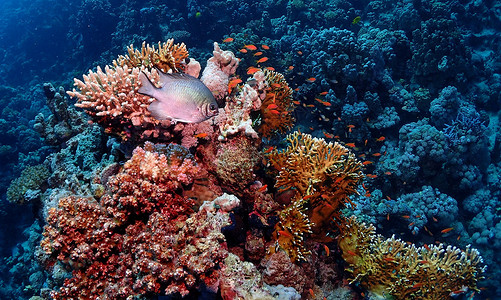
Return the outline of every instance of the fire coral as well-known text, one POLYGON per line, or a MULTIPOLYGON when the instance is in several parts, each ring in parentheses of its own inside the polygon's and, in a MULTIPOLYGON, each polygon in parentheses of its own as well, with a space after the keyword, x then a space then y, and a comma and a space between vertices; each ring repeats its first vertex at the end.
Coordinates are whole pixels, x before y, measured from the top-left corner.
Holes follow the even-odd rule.
POLYGON ((275 150, 267 154, 269 162, 278 173, 275 186, 281 191, 291 190, 295 192, 290 206, 281 212, 279 222, 276 226, 274 236, 276 240, 275 251, 280 248, 286 251, 293 260, 299 259, 303 260, 308 252, 303 245, 303 240, 308 233, 312 233, 315 240, 324 241, 326 231, 331 225, 332 219, 343 220, 339 210, 344 208, 346 203, 350 203, 349 195, 356 193, 356 188, 363 177, 362 165, 350 150, 338 143, 327 142, 321 138, 314 138, 310 135, 295 131, 286 138, 290 145, 282 152, 275 150))

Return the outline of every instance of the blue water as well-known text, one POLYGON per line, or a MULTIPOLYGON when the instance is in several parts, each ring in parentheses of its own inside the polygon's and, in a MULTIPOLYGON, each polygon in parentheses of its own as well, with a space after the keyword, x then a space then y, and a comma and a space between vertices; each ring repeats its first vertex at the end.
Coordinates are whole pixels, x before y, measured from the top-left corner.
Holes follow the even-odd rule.
MULTIPOLYGON (((178 43, 185 42, 190 56, 200 62, 203 69, 211 56, 215 41, 241 59, 237 75, 245 81, 247 67, 256 66, 256 60, 265 56, 269 59, 260 67, 272 67, 282 74, 294 92, 293 97, 299 104, 293 112, 296 122, 289 132, 297 130, 328 141, 338 141, 348 145, 361 161, 366 161, 364 173, 369 175, 352 198, 357 207, 344 212, 376 226, 378 234, 397 237, 418 245, 440 243, 464 248, 470 244, 479 251, 488 268, 478 286, 481 292, 460 294, 459 299, 498 299, 500 294, 501 254, 501 122, 501 3, 497 1, 418 1, 361 0, 347 1, 235 1, 136 1, 102 0, 70 1, 46 0, 15 1, 3 0, 0 12, 0 252, 0 299, 29 299, 34 296, 48 297, 50 290, 58 290, 71 275, 71 263, 65 262, 66 271, 55 271, 39 246, 50 206, 55 208, 59 198, 70 195, 87 196, 95 192, 95 178, 109 164, 121 165, 130 158, 131 150, 146 140, 119 143, 120 138, 103 130, 104 125, 92 119, 62 92, 73 90, 73 78, 80 78, 98 66, 110 65, 117 56, 126 54, 129 44, 139 48, 143 41, 153 44, 172 38, 178 43), (60 92, 63 102, 54 101, 55 92, 60 92), (251 50, 243 45, 254 45, 259 49, 251 50)), ((259 267, 260 258, 251 258, 245 245, 245 232, 258 232, 268 244, 274 229, 247 217, 254 208, 250 199, 231 217, 241 224, 224 233, 233 252, 259 267)), ((275 183, 267 166, 255 162, 255 178, 239 187, 227 186, 223 179, 219 191, 237 194, 261 177, 271 187, 275 183)), ((286 147, 282 132, 262 141, 259 150, 272 146, 286 147)), ((221 298, 220 294, 202 293, 194 288, 190 297, 202 299, 221 298)), ((340 268, 335 283, 343 282, 342 259, 338 254, 335 264, 340 268)), ((309 298, 312 278, 298 294, 309 298)), ((333 299, 328 287, 317 282, 327 299, 333 299)), ((352 284, 353 296, 368 292, 352 284)), ((148 293, 146 297, 169 297, 162 294, 148 293)), ((269 222, 276 223, 276 216, 270 213, 269 222)), ((255 121, 261 117, 256 112, 250 116, 255 121)), ((197 147, 189 149, 197 158, 197 147)), ((332 242, 331 251, 336 253, 337 246, 332 242)))

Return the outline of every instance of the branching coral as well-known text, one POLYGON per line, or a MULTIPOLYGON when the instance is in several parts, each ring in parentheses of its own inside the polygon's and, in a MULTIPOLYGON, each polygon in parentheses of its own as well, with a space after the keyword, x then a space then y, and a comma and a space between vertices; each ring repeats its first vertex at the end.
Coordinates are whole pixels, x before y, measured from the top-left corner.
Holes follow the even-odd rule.
POLYGON ((290 208, 285 209, 280 215, 280 221, 276 226, 276 235, 279 246, 287 251, 291 258, 301 258, 303 251, 301 243, 289 243, 289 239, 279 238, 280 232, 290 230, 289 225, 296 225, 298 213, 290 213, 289 209, 297 210, 308 217, 308 223, 302 228, 309 228, 301 231, 304 235, 311 229, 314 239, 321 240, 325 238, 325 231, 329 226, 333 218, 340 220, 339 210, 350 202, 349 195, 356 192, 356 188, 363 176, 361 163, 356 160, 354 155, 345 147, 338 143, 327 143, 324 139, 314 138, 310 135, 296 132, 286 138, 290 144, 288 148, 281 152, 274 150, 267 155, 270 163, 278 172, 276 186, 280 191, 290 190, 295 191, 290 208))
POLYGON ((185 62, 186 58, 188 58, 189 54, 184 43, 178 44, 174 44, 174 39, 170 39, 163 43, 158 42, 158 49, 144 42, 142 44, 141 51, 134 49, 133 45, 131 45, 127 48, 128 54, 124 56, 120 55, 112 64, 116 67, 124 67, 125 64, 131 69, 135 67, 139 68, 143 66, 150 70, 156 68, 160 69, 162 72, 166 73, 170 71, 177 72, 184 70, 185 62))
POLYGON ((400 299, 442 299, 465 292, 469 289, 478 290, 477 283, 485 269, 482 265, 483 261, 477 250, 468 246, 464 251, 452 246, 436 245, 417 247, 394 237, 387 239, 375 233, 375 228, 359 222, 352 216, 343 224, 339 241, 339 246, 342 251, 342 256, 349 265, 348 270, 352 275, 352 282, 356 281, 369 291, 380 296, 390 296, 400 299))
POLYGON ((261 124, 258 130, 263 136, 269 138, 273 133, 277 132, 284 133, 293 126, 294 120, 292 113, 295 107, 292 101, 292 90, 288 85, 283 75, 279 73, 265 69, 264 71, 268 88, 266 93, 266 97, 262 102, 260 111, 262 116, 261 124))
POLYGON ((170 132, 161 129, 167 129, 172 124, 168 120, 160 121, 153 118, 147 108, 153 100, 149 97, 138 93, 140 85, 139 74, 144 71, 154 84, 159 85, 159 75, 157 70, 178 72, 184 69, 186 64, 184 60, 189 56, 184 44, 174 44, 172 39, 162 44, 158 43, 158 48, 143 44, 140 52, 131 45, 128 49, 129 55, 121 56, 113 62, 113 66, 106 65, 103 71, 99 66, 95 72, 91 70, 88 74, 83 76, 84 81, 74 78, 76 89, 67 93, 71 96, 77 98, 76 106, 82 108, 96 121, 105 128, 106 132, 116 134, 124 140, 132 139, 139 140, 146 138, 159 138, 167 141, 171 136, 170 132))

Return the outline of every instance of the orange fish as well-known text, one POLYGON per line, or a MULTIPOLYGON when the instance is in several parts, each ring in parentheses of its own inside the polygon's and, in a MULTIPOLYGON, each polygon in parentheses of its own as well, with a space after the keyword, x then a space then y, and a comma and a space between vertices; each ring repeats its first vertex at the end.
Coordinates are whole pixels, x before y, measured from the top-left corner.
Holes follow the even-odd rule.
POLYGON ((271 104, 267 106, 267 109, 275 109, 279 107, 275 104, 271 104))
POLYGON ((291 238, 294 236, 290 233, 286 231, 281 230, 277 232, 279 233, 277 234, 279 234, 286 237, 291 238))
POLYGON ((413 285, 412 288, 419 288, 423 286, 425 284, 423 283, 417 283, 413 285))
POLYGON ((391 175, 392 173, 393 172, 387 171, 383 174, 387 175, 391 175))
POLYGON ((432 218, 434 222, 438 222, 437 218, 433 217, 432 218))
POLYGON ((251 45, 244 45, 245 49, 246 47, 247 49, 252 51, 257 50, 257 47, 255 45, 249 44, 251 45))
POLYGON ((297 51, 297 54, 302 55, 303 55, 302 51, 297 51))
POLYGON ((271 153, 269 152, 273 151, 274 147, 273 148, 272 146, 268 148, 263 152, 267 153, 271 153))
POLYGON ((247 49, 240 49, 239 52, 243 53, 247 53, 248 52, 247 49))
POLYGON ((444 234, 449 232, 453 230, 455 228, 449 227, 451 228, 448 228, 441 230, 441 233, 445 233, 444 234))
POLYGON ((315 79, 317 78, 311 77, 306 80, 307 81, 311 83, 312 83, 317 80, 315 79))
POLYGON ((367 177, 374 179, 378 177, 377 175, 373 174, 366 174, 367 177))
POLYGON ((227 38, 223 40, 224 43, 228 43, 234 41, 234 39, 230 37, 227 38))
POLYGON ((330 102, 326 101, 322 101, 321 103, 326 106, 330 107, 332 104, 330 102))
POLYGON ((271 71, 275 71, 275 68, 271 67, 267 67, 265 68, 271 71))
POLYGON ((330 250, 326 245, 322 245, 324 246, 325 253, 326 251, 326 256, 329 256, 330 254, 330 250))
POLYGON ((270 47, 264 44, 263 45, 262 43, 261 48, 265 50, 269 50, 270 48, 270 47))
POLYGON ((263 192, 267 190, 267 184, 263 185, 260 189, 259 187, 258 192, 263 192))
POLYGON ((259 56, 263 54, 263 52, 257 52, 253 55, 255 56, 259 56))
POLYGON ((308 105, 305 106, 311 108, 315 107, 316 106, 312 104, 308 104, 308 105))
POLYGON ((364 146, 367 146, 368 141, 367 138, 364 142, 364 146))
POLYGON ((272 83, 271 86, 275 88, 280 88, 283 86, 278 83, 272 83))
POLYGON ((382 136, 377 139, 376 140, 376 141, 381 142, 385 140, 385 138, 386 137, 382 136))
POLYGON ((247 71, 247 74, 251 75, 257 72, 258 71, 260 71, 260 69, 255 67, 249 67, 247 71))
POLYGON ((351 129, 356 127, 354 126, 356 125, 347 125, 347 127, 351 129))
POLYGON ((269 59, 267 57, 263 57, 261 58, 256 62, 258 63, 262 63, 267 61, 269 59))
POLYGON ((303 200, 306 200, 311 198, 315 195, 307 195, 303 197, 303 200))
POLYGON ((390 217, 389 213, 388 212, 387 217, 388 222, 390 217))
POLYGON ((333 135, 323 131, 324 136, 329 139, 332 139, 333 137, 333 135))
POLYGON ((431 232, 431 230, 430 232, 426 226, 423 226, 426 232, 431 236, 433 236, 433 234, 431 232))
POLYGON ((228 85, 229 88, 234 88, 232 87, 238 86, 236 85, 242 82, 242 80, 238 78, 231 80, 228 85))
POLYGON ((293 67, 292 65, 288 67, 289 72, 290 71, 294 69, 294 65, 293 67))
POLYGON ((423 264, 427 264, 430 262, 427 260, 420 260, 419 263, 423 264))
POLYGON ((200 133, 193 136, 196 138, 204 138, 208 136, 208 133, 200 133))
POLYGON ((347 253, 353 256, 357 256, 358 255, 354 252, 350 250, 347 250, 347 253))
POLYGON ((356 147, 355 143, 346 143, 345 145, 349 147, 354 148, 356 147))
POLYGON ((377 157, 381 156, 381 153, 373 153, 372 156, 377 157))
POLYGON ((328 94, 328 92, 324 91, 325 92, 322 92, 319 94, 323 96, 328 94))
POLYGON ((269 112, 273 114, 280 115, 280 112, 276 110, 269 110, 269 112))
POLYGON ((431 250, 427 244, 425 244, 423 245, 426 250, 431 251, 431 250))
POLYGON ((384 260, 389 262, 393 262, 396 260, 394 258, 390 257, 387 257, 383 258, 384 260))
POLYGON ((371 161, 365 161, 361 164, 366 165, 368 165, 374 163, 371 161))
POLYGON ((411 227, 416 223, 414 222, 412 222, 407 226, 411 227))
POLYGON ((300 101, 295 100, 291 101, 294 103, 292 104, 299 105, 300 105, 300 101))
POLYGON ((403 215, 402 218, 407 219, 411 218, 410 217, 409 215, 403 215))
POLYGON ((315 296, 314 292, 310 287, 309 292, 311 297, 314 298, 315 298, 315 296))

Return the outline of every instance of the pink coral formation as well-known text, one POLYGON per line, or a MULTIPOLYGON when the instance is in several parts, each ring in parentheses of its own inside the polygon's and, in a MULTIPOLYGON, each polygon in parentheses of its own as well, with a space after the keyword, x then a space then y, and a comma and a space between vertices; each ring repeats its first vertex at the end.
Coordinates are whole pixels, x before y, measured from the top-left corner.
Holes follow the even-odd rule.
POLYGON ((180 147, 158 147, 148 142, 145 147, 136 149, 133 156, 118 174, 109 179, 105 195, 98 202, 95 198, 67 197, 60 200, 58 208, 51 209, 44 232, 44 239, 40 245, 49 257, 48 265, 58 262, 73 268, 73 277, 65 281, 64 286, 53 294, 54 299, 93 299, 105 295, 110 299, 123 299, 131 295, 144 295, 161 293, 185 295, 201 284, 217 291, 220 265, 227 254, 224 237, 220 228, 231 224, 227 213, 240 204, 236 196, 224 195, 202 205, 198 212, 193 212, 194 200, 184 197, 179 193, 197 177, 203 174, 190 155, 180 147))

